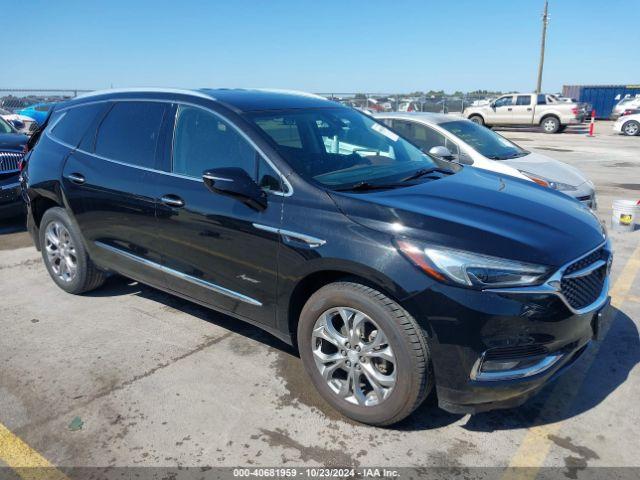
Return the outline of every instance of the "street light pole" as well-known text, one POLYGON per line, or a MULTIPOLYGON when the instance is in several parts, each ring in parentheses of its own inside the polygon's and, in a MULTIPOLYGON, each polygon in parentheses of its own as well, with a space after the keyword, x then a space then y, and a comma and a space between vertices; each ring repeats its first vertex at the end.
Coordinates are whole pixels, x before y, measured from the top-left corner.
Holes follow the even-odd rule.
POLYGON ((540 57, 537 82, 536 93, 541 93, 542 79, 545 52, 546 34, 547 27, 548 23, 548 0, 545 0, 545 4, 544 11, 542 18, 542 33, 541 44, 540 57))

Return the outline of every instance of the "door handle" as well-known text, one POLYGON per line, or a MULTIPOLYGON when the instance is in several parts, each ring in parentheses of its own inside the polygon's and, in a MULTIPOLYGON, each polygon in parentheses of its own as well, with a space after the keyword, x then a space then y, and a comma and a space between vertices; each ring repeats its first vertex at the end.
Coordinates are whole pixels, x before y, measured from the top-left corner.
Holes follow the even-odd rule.
POLYGON ((532 111, 532 108, 527 108, 527 111, 532 111))
POLYGON ((71 181, 71 182, 79 185, 84 184, 86 180, 84 176, 82 174, 76 173, 71 173, 67 175, 67 179, 71 181))
POLYGON ((508 108, 508 111, 512 111, 512 108, 508 108))
POLYGON ((176 195, 170 194, 168 194, 161 197, 160 201, 164 204, 168 206, 178 208, 182 207, 186 204, 185 203, 181 198, 176 195))

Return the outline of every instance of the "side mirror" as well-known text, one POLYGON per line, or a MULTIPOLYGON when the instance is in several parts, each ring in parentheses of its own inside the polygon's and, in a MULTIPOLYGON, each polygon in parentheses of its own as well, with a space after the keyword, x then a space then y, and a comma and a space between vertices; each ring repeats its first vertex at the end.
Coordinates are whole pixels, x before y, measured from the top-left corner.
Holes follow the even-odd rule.
POLYGON ((443 146, 434 146, 427 152, 431 155, 442 159, 448 160, 452 160, 455 158, 452 154, 449 149, 443 146))
POLYGON ((202 177, 205 185, 212 192, 234 198, 244 203, 255 210, 261 211, 267 208, 267 201, 266 194, 249 175, 245 170, 235 167, 223 168, 211 169, 204 172, 202 177))

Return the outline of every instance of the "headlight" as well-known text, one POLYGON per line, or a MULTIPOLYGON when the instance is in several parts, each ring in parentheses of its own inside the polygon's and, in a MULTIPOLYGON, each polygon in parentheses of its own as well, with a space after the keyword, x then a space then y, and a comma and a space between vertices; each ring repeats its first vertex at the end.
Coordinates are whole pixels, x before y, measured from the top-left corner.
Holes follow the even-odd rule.
POLYGON ((437 280, 473 288, 483 288, 506 287, 536 285, 542 282, 551 272, 548 267, 526 263, 432 245, 421 246, 406 240, 395 241, 399 249, 409 260, 426 273, 437 280))
POLYGON ((540 185, 560 191, 575 191, 578 189, 576 187, 568 184, 547 179, 538 175, 533 174, 525 171, 520 170, 521 173, 529 178, 536 183, 540 185))

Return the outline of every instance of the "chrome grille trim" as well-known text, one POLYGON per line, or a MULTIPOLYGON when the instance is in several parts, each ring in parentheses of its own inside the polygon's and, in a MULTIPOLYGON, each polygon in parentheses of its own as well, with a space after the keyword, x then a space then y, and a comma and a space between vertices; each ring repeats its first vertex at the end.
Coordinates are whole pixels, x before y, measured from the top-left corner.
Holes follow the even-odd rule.
MULTIPOLYGON (((580 273, 581 268, 576 268, 576 264, 602 250, 607 253, 607 263, 611 261, 613 255, 609 241, 607 240, 597 247, 573 260, 564 265, 548 278, 547 281, 540 285, 525 287, 486 289, 483 291, 505 294, 530 294, 537 295, 544 294, 557 296, 572 313, 579 315, 592 312, 602 307, 607 302, 609 287, 609 276, 608 271, 605 271, 604 276, 599 294, 590 304, 580 307, 573 306, 564 294, 562 287, 563 278, 571 280, 570 274, 580 273), (564 276, 568 272, 569 277, 564 276)), ((605 266, 600 265, 600 268, 608 268, 605 262, 605 266)))
POLYGON ((19 172, 19 164, 20 160, 24 157, 24 154, 20 152, 6 151, 0 151, 0 174, 15 173, 19 172))

